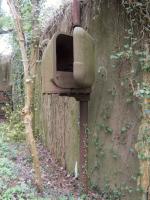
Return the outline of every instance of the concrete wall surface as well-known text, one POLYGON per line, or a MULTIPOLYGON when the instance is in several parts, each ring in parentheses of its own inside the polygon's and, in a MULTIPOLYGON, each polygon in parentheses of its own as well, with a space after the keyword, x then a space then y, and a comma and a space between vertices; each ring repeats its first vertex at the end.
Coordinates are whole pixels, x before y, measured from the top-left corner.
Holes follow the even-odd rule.
MULTIPOLYGON (((131 71, 130 63, 125 62, 121 63, 121 65, 114 67, 114 61, 110 59, 113 52, 121 48, 124 44, 124 38, 126 35, 126 29, 128 29, 128 20, 118 0, 112 1, 87 1, 82 3, 82 27, 90 33, 95 40, 96 77, 89 104, 89 155, 88 168, 90 180, 89 183, 93 188, 115 195, 121 195, 120 199, 125 200, 141 200, 140 190, 137 186, 137 181, 139 173, 139 163, 135 149, 135 145, 137 137, 141 114, 139 105, 137 100, 132 94, 131 82, 128 75, 131 71)), ((41 133, 44 142, 51 152, 70 172, 74 171, 75 164, 79 159, 79 114, 78 103, 73 98, 63 97, 59 97, 58 95, 42 94, 40 89, 43 77, 40 74, 40 65, 38 68, 38 76, 36 82, 35 99, 38 99, 35 113, 39 113, 35 120, 36 131, 41 133)), ((42 41, 46 41, 46 39, 50 39, 55 32, 60 30, 70 34, 72 25, 70 7, 66 7, 63 17, 58 15, 45 32, 42 41)), ((140 75, 137 70, 134 78, 139 79, 140 75)))

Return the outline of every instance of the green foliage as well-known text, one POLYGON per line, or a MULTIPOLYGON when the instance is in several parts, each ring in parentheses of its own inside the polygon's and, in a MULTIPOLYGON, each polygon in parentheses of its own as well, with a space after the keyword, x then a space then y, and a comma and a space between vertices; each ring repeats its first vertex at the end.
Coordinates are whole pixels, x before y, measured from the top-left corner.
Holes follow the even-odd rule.
POLYGON ((141 135, 139 139, 138 137, 138 146, 140 150, 138 153, 138 157, 139 159, 144 161, 148 160, 149 162, 150 158, 150 155, 147 153, 146 148, 149 149, 150 143, 150 137, 149 132, 150 134, 150 128, 148 124, 146 125, 144 125, 143 128, 140 129, 140 133, 141 135))
POLYGON ((105 128, 105 133, 108 134, 112 134, 113 133, 113 129, 111 127, 107 126, 105 128))
POLYGON ((31 199, 33 198, 33 194, 29 192, 31 191, 30 190, 26 184, 20 184, 22 185, 17 185, 14 187, 8 188, 3 194, 1 199, 4 200, 20 199, 19 200, 31 199))
POLYGON ((117 52, 113 52, 115 53, 113 54, 109 57, 113 60, 127 60, 131 58, 132 58, 133 54, 133 48, 127 44, 125 44, 123 49, 117 52))
POLYGON ((8 185, 7 183, 10 179, 10 177, 13 181, 16 177, 16 172, 15 167, 13 162, 7 158, 10 154, 10 149, 9 149, 7 144, 5 143, 3 142, 5 141, 0 140, 0 178, 1 176, 0 181, 0 200, 1 198, 1 194, 7 189, 8 185))
POLYGON ((124 124, 124 125, 121 129, 120 133, 123 134, 127 133, 127 131, 133 126, 129 123, 128 123, 124 124))
MULTIPOLYGON (((10 146, 10 144, 3 141, 1 137, 0 136, 0 196, 0 200, 5 200, 20 199, 18 200, 25 199, 37 199, 36 197, 34 198, 34 190, 36 189, 30 189, 31 187, 25 183, 24 182, 20 182, 18 185, 16 184, 19 176, 20 176, 21 167, 20 169, 18 165, 16 165, 16 150, 15 146, 10 146)), ((1 136, 1 132, 3 129, 1 128, 2 124, 0 124, 0 135, 1 136)))
POLYGON ((105 190, 104 198, 108 199, 109 200, 121 200, 122 196, 123 196, 121 191, 120 190, 120 189, 115 188, 117 189, 112 189, 108 186, 104 186, 106 187, 105 190))
POLYGON ((0 30, 5 30, 12 29, 13 25, 12 18, 4 13, 3 10, 3 8, 1 6, 2 0, 0 2, 0 30))
MULTIPOLYGON (((96 183, 90 182, 90 185, 91 189, 92 189, 99 192, 101 195, 101 199, 114 200, 122 200, 125 195, 125 191, 127 190, 125 187, 111 187, 109 183, 109 181, 106 181, 102 190, 100 192, 96 183)), ((132 188, 128 188, 128 193, 129 191, 132 188)))
MULTIPOLYGON (((69 195, 68 197, 63 196, 58 199, 61 200, 75 200, 76 198, 72 196, 74 195, 69 195)), ((88 200, 88 198, 86 194, 82 194, 79 198, 78 196, 78 200, 88 200)))
POLYGON ((11 161, 10 162, 8 158, 0 158, 0 176, 3 177, 3 176, 8 177, 12 177, 13 175, 13 169, 12 171, 13 167, 13 163, 11 161))
MULTIPOLYGON (((1 137, 1 133, 3 124, 0 124, 0 200, 8 200, 17 199, 21 200, 31 199, 35 200, 36 199, 41 199, 35 196, 37 195, 37 194, 34 186, 31 187, 31 182, 27 181, 26 184, 24 180, 20 179, 20 177, 22 174, 22 166, 25 167, 19 162, 18 164, 17 158, 18 152, 20 156, 20 153, 17 149, 18 145, 10 143, 5 142, 1 137)), ((46 200, 46 198, 43 198, 43 200, 46 200)), ((47 200, 49 199, 48 197, 47 200)))
POLYGON ((126 0, 122 0, 122 5, 125 9, 126 13, 130 16, 130 23, 137 27, 137 25, 139 29, 140 27, 140 34, 147 33, 149 33, 150 30, 149 23, 150 14, 149 9, 149 0, 145 0, 139 1, 138 0, 132 1, 126 0))
POLYGON ((13 97, 12 95, 13 101, 13 106, 15 110, 18 106, 23 106, 24 102, 24 82, 23 67, 21 59, 20 49, 19 48, 17 39, 16 41, 16 36, 14 32, 13 35, 11 39, 11 45, 13 49, 13 58, 11 62, 12 71, 11 78, 11 79, 13 83, 13 97))
POLYGON ((126 127, 122 127, 121 130, 121 134, 123 134, 127 132, 127 128, 126 127))
POLYGON ((150 85, 149 85, 145 83, 144 84, 143 82, 142 87, 139 91, 138 95, 143 98, 150 98, 150 85))
MULTIPOLYGON (((127 78, 129 80, 134 80, 134 77, 139 68, 142 71, 140 72, 145 72, 149 73, 150 71, 150 55, 148 55, 148 51, 147 53, 144 48, 140 48, 137 46, 138 40, 137 38, 133 36, 134 34, 132 33, 131 35, 131 29, 128 30, 128 34, 129 35, 125 36, 125 43, 123 47, 119 51, 113 52, 113 53, 110 57, 114 62, 113 67, 120 67, 128 65, 129 66, 131 71, 129 72, 127 77, 124 78, 127 78)), ((136 96, 144 98, 150 98, 150 86, 145 83, 142 83, 140 89, 139 89, 137 85, 137 92, 133 91, 131 92, 136 94, 136 96)), ((127 103, 133 102, 132 101, 131 97, 127 99, 127 103)))
MULTIPOLYGON (((12 65, 12 77, 11 77, 13 84, 14 92, 13 90, 13 95, 14 109, 17 109, 18 105, 21 106, 24 104, 24 73, 22 60, 19 46, 18 41, 16 34, 16 32, 13 32, 11 39, 11 44, 13 51, 13 58, 11 63, 12 65)), ((32 29, 31 20, 32 22, 31 11, 32 7, 31 6, 31 1, 27 0, 19 0, 18 2, 19 8, 18 8, 21 14, 22 24, 27 50, 28 48, 28 53, 30 52, 31 36, 32 29)))
MULTIPOLYGON (((126 30, 126 34, 124 38, 124 44, 123 46, 119 48, 119 50, 114 51, 110 57, 114 62, 112 66, 113 67, 126 67, 130 68, 130 72, 129 72, 127 77, 130 81, 134 80, 134 75, 135 77, 136 73, 140 71, 149 73, 150 71, 150 56, 148 51, 150 50, 146 49, 145 43, 146 45, 147 43, 147 38, 150 36, 146 33, 149 33, 150 29, 149 25, 150 13, 148 12, 149 8, 149 2, 148 0, 144 0, 140 2, 136 1, 122 0, 122 5, 125 9, 125 11, 129 17, 129 24, 130 28, 126 30)), ((137 84, 137 91, 134 90, 133 93, 134 94, 139 97, 145 98, 149 98, 150 96, 150 86, 145 84, 146 83, 142 83, 140 89, 139 88, 137 84)), ((132 98, 128 98, 126 103, 128 103, 132 102, 132 98)))
POLYGON ((25 138, 24 126, 23 122, 21 118, 21 108, 19 107, 15 109, 17 110, 13 111, 12 111, 10 106, 8 105, 4 108, 5 110, 7 121, 7 123, 3 124, 0 129, 3 136, 2 137, 7 140, 12 140, 17 141, 24 140, 25 138))
POLYGON ((143 51, 139 50, 135 50, 135 54, 138 58, 141 65, 142 70, 145 72, 150 72, 150 55, 147 55, 147 53, 144 49, 143 51))
POLYGON ((110 151, 111 155, 112 153, 112 158, 116 160, 117 159, 120 157, 118 152, 112 148, 110 151))
POLYGON ((99 192, 99 188, 98 184, 90 180, 90 188, 94 191, 99 192))
POLYGON ((113 129, 107 125, 103 123, 96 125, 98 129, 102 130, 107 134, 111 135, 113 133, 113 129))
POLYGON ((10 29, 11 29, 13 24, 12 21, 11 17, 10 16, 6 16, 2 15, 1 17, 0 15, 0 29, 5 29, 3 30, 7 29, 5 30, 10 29))
POLYGON ((101 151, 103 148, 103 146, 100 141, 98 136, 97 136, 93 138, 93 142, 95 147, 97 151, 101 151))
POLYGON ((32 32, 32 20, 33 22, 32 15, 32 5, 30 0, 19 0, 18 2, 21 15, 22 19, 22 25, 25 38, 26 42, 26 44, 28 47, 29 50, 29 45, 31 44, 32 32))

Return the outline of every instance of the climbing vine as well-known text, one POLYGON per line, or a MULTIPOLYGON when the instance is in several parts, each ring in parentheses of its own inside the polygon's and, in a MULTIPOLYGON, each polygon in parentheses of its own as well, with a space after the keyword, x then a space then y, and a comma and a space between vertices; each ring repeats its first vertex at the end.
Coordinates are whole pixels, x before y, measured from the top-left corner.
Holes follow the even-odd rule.
POLYGON ((138 28, 140 35, 141 33, 142 38, 144 38, 144 35, 149 34, 150 30, 150 14, 149 9, 150 11, 150 5, 149 0, 137 1, 139 0, 122 0, 122 4, 125 9, 127 14, 129 15, 130 24, 135 26, 134 27, 134 28, 138 28))
POLYGON ((150 71, 150 60, 149 47, 148 45, 150 37, 149 38, 150 26, 150 4, 148 0, 143 0, 145 1, 140 2, 136 0, 132 1, 128 0, 122 0, 122 5, 125 10, 128 17, 129 23, 129 29, 126 29, 126 33, 124 39, 124 46, 120 49, 118 51, 114 51, 111 56, 111 59, 115 61, 113 67, 117 67, 122 66, 124 62, 125 63, 129 66, 130 66, 130 73, 128 74, 128 78, 131 82, 133 92, 136 96, 144 98, 149 98, 150 90, 150 84, 143 81, 144 82, 140 84, 136 82, 136 88, 135 88, 133 83, 134 79, 135 78, 133 78, 137 71, 139 71, 139 70, 144 73, 149 73, 150 71))
POLYGON ((130 70, 127 77, 126 77, 130 82, 132 90, 132 94, 140 99, 142 103, 143 116, 139 130, 138 139, 137 143, 135 147, 137 151, 140 164, 140 174, 137 180, 138 185, 142 186, 143 192, 142 200, 146 200, 150 193, 149 189, 150 185, 149 176, 150 178, 149 170, 150 162, 149 164, 150 144, 149 140, 150 126, 150 100, 149 102, 150 96, 150 53, 149 49, 150 33, 150 2, 147 0, 140 1, 136 0, 122 0, 122 5, 125 10, 127 16, 129 21, 129 29, 127 29, 124 39, 124 46, 117 51, 114 51, 111 56, 111 58, 114 62, 113 67, 130 66, 130 70), (135 76, 139 71, 143 75, 143 79, 139 82, 140 81, 135 80, 135 76))

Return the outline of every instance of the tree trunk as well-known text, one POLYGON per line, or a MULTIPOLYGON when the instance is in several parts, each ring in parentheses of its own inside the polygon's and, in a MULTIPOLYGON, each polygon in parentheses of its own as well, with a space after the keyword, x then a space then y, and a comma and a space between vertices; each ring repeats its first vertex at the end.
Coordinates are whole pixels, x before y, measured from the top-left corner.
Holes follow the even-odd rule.
MULTIPOLYGON (((18 9, 18 5, 15 5, 13 0, 7 0, 9 6, 15 23, 15 27, 18 37, 21 54, 23 62, 24 70, 24 76, 25 96, 25 105, 22 112, 23 114, 24 119, 25 129, 27 140, 27 141, 29 145, 33 160, 33 165, 35 172, 35 182, 39 191, 43 190, 42 189, 42 182, 40 168, 40 164, 38 156, 38 152, 36 147, 36 143, 33 134, 32 120, 33 116, 32 111, 33 91, 33 87, 35 72, 35 68, 37 56, 38 49, 37 40, 35 42, 33 39, 33 41, 30 59, 28 59, 27 52, 25 45, 25 41, 23 32, 22 28, 21 17, 20 13, 18 9)), ((35 30, 38 32, 38 30, 34 28, 33 27, 34 33, 33 32, 34 38, 36 33, 35 30)), ((37 12, 36 11, 33 4, 33 13, 37 12)), ((34 25, 36 25, 35 22, 34 25)))

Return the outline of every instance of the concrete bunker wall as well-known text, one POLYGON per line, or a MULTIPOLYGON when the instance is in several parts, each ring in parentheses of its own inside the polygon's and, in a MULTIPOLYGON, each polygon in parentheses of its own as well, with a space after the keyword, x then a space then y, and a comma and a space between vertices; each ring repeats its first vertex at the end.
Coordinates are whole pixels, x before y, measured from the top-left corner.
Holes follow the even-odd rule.
MULTIPOLYGON (((129 79, 124 85, 124 79, 131 69, 126 62, 120 68, 113 68, 113 62, 110 58, 112 52, 123 45, 123 39, 125 35, 125 29, 128 27, 127 22, 127 18, 124 13, 119 2, 117 1, 89 1, 82 5, 82 26, 91 34, 95 41, 96 47, 96 79, 89 104, 89 171, 90 183, 93 188, 99 188, 104 191, 106 186, 110 185, 113 188, 117 188, 119 192, 124 187, 125 196, 123 199, 140 200, 140 193, 136 191, 137 180, 137 176, 139 172, 139 164, 134 146, 136 142, 140 120, 140 109, 137 101, 131 94, 131 87, 129 79), (130 102, 127 100, 131 98, 130 102)), ((61 97, 57 95, 41 94, 41 85, 42 79, 40 71, 40 66, 37 67, 38 73, 36 83, 35 98, 36 102, 35 117, 35 131, 41 133, 43 141, 50 151, 70 172, 74 171, 75 164, 79 159, 79 117, 78 104, 73 98, 61 97)), ((56 30, 70 33, 71 29, 71 16, 70 7, 68 7, 63 18, 61 16, 55 19, 50 27, 46 31, 43 38, 43 41, 50 39, 56 30)), ((137 72, 137 78, 140 76, 137 72)))
POLYGON ((10 56, 0 56, 0 84, 1 88, 3 84, 4 87, 4 85, 6 86, 10 85, 10 79, 11 67, 10 60, 10 56))
POLYGON ((11 67, 10 56, 6 56, 2 55, 4 56, 0 56, 0 118, 4 118, 5 117, 5 113, 3 109, 3 108, 6 104, 7 103, 12 104, 12 92, 11 79, 10 75, 11 77, 11 67))

